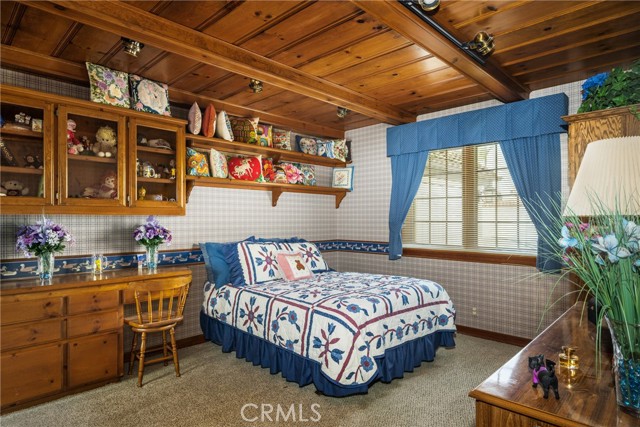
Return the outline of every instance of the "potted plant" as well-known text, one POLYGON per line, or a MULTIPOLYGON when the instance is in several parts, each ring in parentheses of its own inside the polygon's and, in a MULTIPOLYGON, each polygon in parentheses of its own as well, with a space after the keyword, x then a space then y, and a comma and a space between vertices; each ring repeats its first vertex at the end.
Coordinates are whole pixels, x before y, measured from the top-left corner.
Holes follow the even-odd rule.
MULTIPOLYGON (((611 72, 600 73, 589 78, 582 84, 582 103, 577 112, 581 113, 636 104, 640 103, 640 60, 636 60, 629 69, 625 70, 619 67, 613 68, 611 72)), ((637 108, 631 108, 634 114, 638 115, 637 108)))

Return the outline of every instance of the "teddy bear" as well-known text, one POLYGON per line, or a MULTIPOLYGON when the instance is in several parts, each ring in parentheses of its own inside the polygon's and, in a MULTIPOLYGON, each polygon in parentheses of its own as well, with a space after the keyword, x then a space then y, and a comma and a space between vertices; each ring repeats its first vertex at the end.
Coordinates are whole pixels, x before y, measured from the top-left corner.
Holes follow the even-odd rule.
POLYGON ((76 126, 77 126, 75 121, 70 118, 67 122, 67 145, 68 153, 73 155, 79 154, 84 151, 84 147, 82 143, 75 135, 76 126))
POLYGON ((15 180, 9 180, 2 183, 0 187, 0 195, 5 196, 24 196, 28 195, 29 191, 28 187, 24 187, 24 184, 19 181, 15 180))
POLYGON ((101 182, 97 184, 90 187, 85 187, 82 194, 82 197, 90 198, 94 198, 113 199, 117 198, 117 175, 113 172, 109 172, 103 176, 101 182))
POLYGON ((117 145, 117 140, 115 131, 109 126, 105 126, 98 128, 96 134, 96 141, 93 145, 92 151, 100 157, 111 157, 115 155, 117 150, 116 143, 117 145))
POLYGON ((30 154, 28 154, 24 156, 25 163, 25 167, 28 168, 42 169, 43 167, 41 159, 36 155, 30 154))

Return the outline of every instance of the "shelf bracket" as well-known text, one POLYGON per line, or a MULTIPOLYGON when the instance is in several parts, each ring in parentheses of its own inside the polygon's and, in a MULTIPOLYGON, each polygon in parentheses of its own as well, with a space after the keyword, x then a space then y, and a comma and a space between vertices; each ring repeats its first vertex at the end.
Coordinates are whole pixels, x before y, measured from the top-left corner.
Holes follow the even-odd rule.
POLYGON ((276 207, 277 205, 278 200, 280 196, 283 192, 281 189, 275 188, 273 189, 272 190, 272 207, 276 207))
POLYGON ((336 209, 338 209, 341 203, 341 202, 345 197, 347 193, 345 192, 343 193, 339 193, 335 195, 336 199, 335 203, 336 209))
POLYGON ((195 181, 189 180, 187 180, 186 183, 186 192, 185 203, 188 203, 191 192, 195 185, 195 181))

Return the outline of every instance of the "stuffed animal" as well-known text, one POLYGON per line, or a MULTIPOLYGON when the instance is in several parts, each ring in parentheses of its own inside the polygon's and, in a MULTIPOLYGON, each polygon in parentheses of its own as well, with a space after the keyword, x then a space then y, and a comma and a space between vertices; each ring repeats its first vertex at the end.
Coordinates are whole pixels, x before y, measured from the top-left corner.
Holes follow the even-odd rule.
POLYGON ((24 196, 28 195, 29 191, 28 187, 24 187, 24 184, 19 181, 15 180, 9 180, 2 183, 0 187, 0 195, 5 196, 24 196))
POLYGON ((42 169, 43 168, 41 159, 36 155, 30 154, 28 154, 24 156, 25 163, 25 167, 28 168, 42 169))
POLYGON ((529 357, 529 368, 532 369, 532 387, 536 389, 538 384, 542 385, 544 399, 548 399, 549 389, 550 388, 554 391, 554 395, 557 400, 560 398, 558 390, 558 379, 555 374, 555 363, 552 361, 547 359, 545 364, 544 354, 529 357))
POLYGON ((104 175, 100 183, 90 187, 85 187, 83 191, 82 197, 90 198, 94 198, 113 199, 117 198, 117 175, 113 172, 109 172, 105 175, 104 175))
POLYGON ((115 155, 117 151, 117 139, 115 131, 111 127, 107 126, 99 127, 96 133, 96 141, 93 146, 92 151, 100 157, 111 157, 115 155))
POLYGON ((73 155, 79 154, 84 151, 84 147, 82 143, 75 135, 76 126, 77 126, 75 121, 71 119, 67 119, 67 143, 68 153, 73 155))

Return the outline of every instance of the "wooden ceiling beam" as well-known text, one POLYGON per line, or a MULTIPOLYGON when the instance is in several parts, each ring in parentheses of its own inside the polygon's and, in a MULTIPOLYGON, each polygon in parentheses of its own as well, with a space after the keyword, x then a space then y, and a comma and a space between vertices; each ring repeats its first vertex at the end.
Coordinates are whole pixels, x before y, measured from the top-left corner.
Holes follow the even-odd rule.
POLYGON ((140 42, 157 47, 180 56, 189 58, 249 77, 331 104, 344 107, 389 124, 401 124, 415 121, 415 116, 411 113, 354 91, 269 59, 221 40, 144 11, 121 1, 73 1, 25 2, 25 5, 108 32, 134 39, 140 42))
MULTIPOLYGON (((267 112, 192 93, 187 91, 169 87, 169 97, 172 102, 184 105, 189 105, 196 101, 202 106, 212 103, 218 110, 223 109, 232 115, 245 116, 258 116, 262 121, 305 134, 338 138, 344 138, 344 131, 330 127, 267 112)), ((65 60, 2 44, 0 48, 0 56, 4 67, 20 70, 31 71, 37 70, 38 74, 42 74, 69 81, 81 83, 85 86, 88 82, 88 74, 85 65, 71 61, 65 60)))
POLYGON ((477 62, 448 40, 441 34, 396 0, 377 1, 361 0, 350 0, 357 6, 389 27, 442 60, 483 87, 497 99, 503 102, 510 102, 527 99, 529 95, 529 90, 521 85, 499 67, 489 60, 483 65, 477 62))

